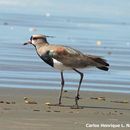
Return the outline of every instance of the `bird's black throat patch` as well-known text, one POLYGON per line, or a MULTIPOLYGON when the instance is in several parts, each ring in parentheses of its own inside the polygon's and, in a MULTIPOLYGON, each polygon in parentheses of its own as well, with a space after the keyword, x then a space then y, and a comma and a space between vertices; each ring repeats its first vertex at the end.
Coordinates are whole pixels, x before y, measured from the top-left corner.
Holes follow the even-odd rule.
POLYGON ((53 67, 54 65, 54 63, 52 57, 50 57, 48 52, 45 54, 40 56, 41 59, 48 64, 53 67))

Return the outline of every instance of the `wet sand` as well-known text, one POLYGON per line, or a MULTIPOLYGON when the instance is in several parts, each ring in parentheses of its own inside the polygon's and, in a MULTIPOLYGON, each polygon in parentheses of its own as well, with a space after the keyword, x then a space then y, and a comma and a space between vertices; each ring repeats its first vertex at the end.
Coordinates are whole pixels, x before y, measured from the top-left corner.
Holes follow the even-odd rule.
MULTIPOLYGON (((34 130, 42 130, 44 129, 49 130, 53 129, 54 130, 64 130, 68 129, 72 130, 76 130, 97 129, 95 130, 102 129, 107 129, 100 125, 106 124, 110 125, 114 124, 116 128, 115 129, 129 129, 130 119, 130 95, 128 94, 115 93, 89 92, 81 92, 81 98, 79 102, 83 109, 73 109, 71 108, 74 104, 75 91, 64 91, 63 98, 62 100, 63 104, 61 107, 57 106, 48 106, 49 103, 57 103, 58 99, 59 91, 55 90, 45 90, 29 89, 7 88, 0 88, 0 129, 7 130, 25 130, 29 129, 34 130), (86 128, 86 124, 93 124, 97 125, 96 128, 89 126, 91 128, 86 128), (122 127, 117 125, 121 125, 122 123, 122 127)), ((109 128, 113 129, 114 125, 109 128)))

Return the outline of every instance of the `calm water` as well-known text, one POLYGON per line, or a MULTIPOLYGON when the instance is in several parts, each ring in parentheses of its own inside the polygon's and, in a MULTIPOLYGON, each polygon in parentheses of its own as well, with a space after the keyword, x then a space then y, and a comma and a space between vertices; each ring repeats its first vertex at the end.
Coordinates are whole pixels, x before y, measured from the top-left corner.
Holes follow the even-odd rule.
MULTIPOLYGON (((18 7, 16 8, 10 9, 13 5, 7 0, 9 4, 5 3, 5 5, 1 6, 3 3, 0 1, 0 19, 0 81, 0 87, 32 88, 49 89, 60 89, 60 73, 44 63, 36 54, 35 49, 31 46, 23 46, 22 43, 29 39, 32 34, 40 33, 53 36, 56 38, 50 38, 47 40, 51 43, 63 44, 70 46, 86 53, 102 56, 107 59, 110 64, 110 71, 106 72, 99 70, 95 69, 81 70, 85 74, 84 79, 81 90, 94 91, 100 91, 119 92, 130 93, 130 18, 128 14, 130 11, 129 7, 130 3, 126 0, 127 2, 119 0, 117 5, 114 11, 115 4, 111 1, 105 4, 102 0, 99 0, 99 5, 93 0, 94 4, 86 2, 86 4, 90 4, 92 8, 87 8, 83 13, 83 9, 79 10, 75 9, 78 3, 74 6, 72 0, 70 3, 70 5, 75 8, 70 13, 70 8, 59 13, 56 12, 57 6, 53 3, 52 9, 46 11, 43 10, 43 15, 42 12, 42 7, 39 3, 39 9, 34 8, 34 6, 32 3, 31 9, 26 11, 21 9, 27 7, 23 5, 21 8, 20 4, 21 0, 15 1, 18 7), (9 10, 4 9, 4 6, 7 6, 9 10), (101 43, 101 45, 97 45, 96 43, 101 43), (93 10, 93 5, 95 7, 93 10), (84 15, 86 10, 86 15, 84 15), (111 10, 108 8, 111 7, 111 10)), ((71 71, 66 71, 65 74, 66 83, 65 89, 77 89, 79 79, 79 75, 71 71)), ((84 2, 81 2, 81 7, 84 6, 84 2)), ((67 7, 66 3, 64 6, 67 7)), ((65 3, 65 1, 61 4, 65 3)))

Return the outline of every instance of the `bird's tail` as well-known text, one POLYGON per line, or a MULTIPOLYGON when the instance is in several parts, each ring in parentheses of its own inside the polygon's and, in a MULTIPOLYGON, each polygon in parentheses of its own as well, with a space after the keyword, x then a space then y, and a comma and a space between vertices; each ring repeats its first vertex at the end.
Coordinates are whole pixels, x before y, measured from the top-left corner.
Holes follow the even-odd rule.
POLYGON ((100 57, 96 56, 89 56, 89 58, 93 61, 95 66, 99 69, 101 70, 108 71, 109 69, 109 67, 108 69, 109 65, 106 60, 100 57))
POLYGON ((110 69, 107 67, 96 67, 101 70, 108 71, 110 69))

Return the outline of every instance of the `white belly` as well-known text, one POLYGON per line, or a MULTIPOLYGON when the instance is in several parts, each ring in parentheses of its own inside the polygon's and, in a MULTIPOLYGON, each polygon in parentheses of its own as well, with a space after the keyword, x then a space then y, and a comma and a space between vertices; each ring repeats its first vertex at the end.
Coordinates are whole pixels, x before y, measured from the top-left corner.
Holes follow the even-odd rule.
POLYGON ((64 66, 63 64, 55 59, 53 59, 54 67, 54 68, 62 71, 63 70, 71 70, 72 68, 64 66))

